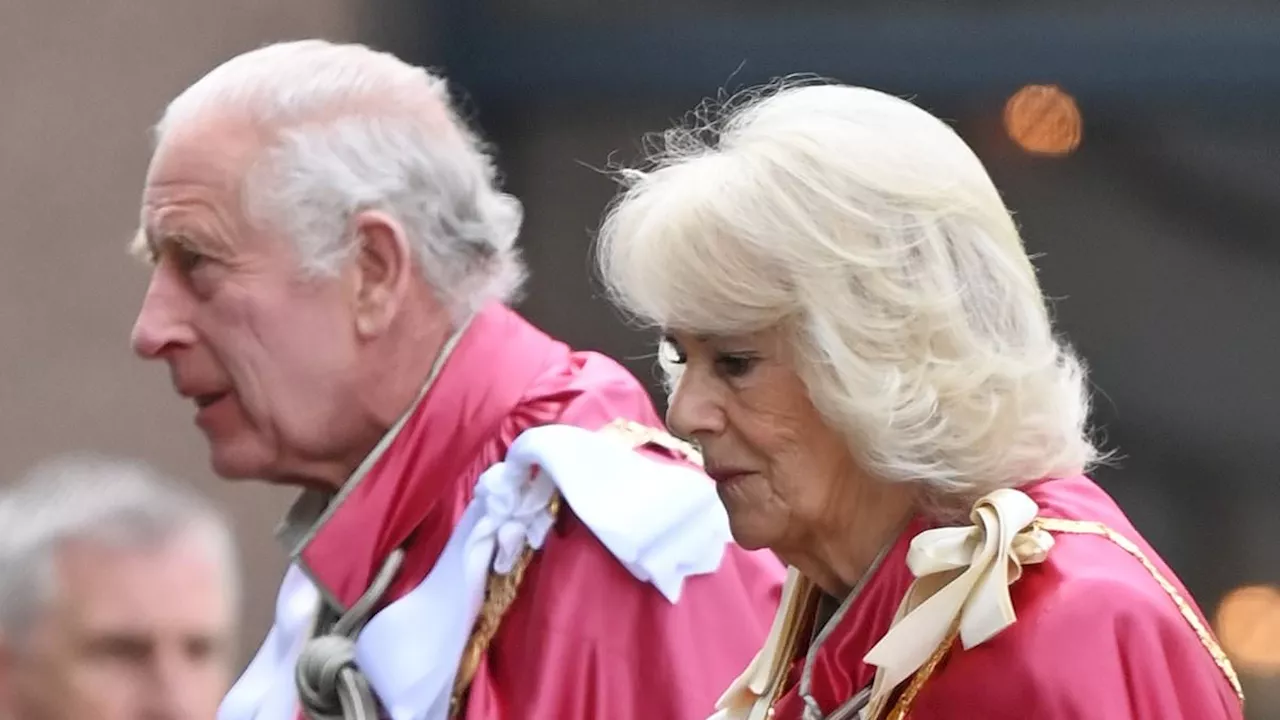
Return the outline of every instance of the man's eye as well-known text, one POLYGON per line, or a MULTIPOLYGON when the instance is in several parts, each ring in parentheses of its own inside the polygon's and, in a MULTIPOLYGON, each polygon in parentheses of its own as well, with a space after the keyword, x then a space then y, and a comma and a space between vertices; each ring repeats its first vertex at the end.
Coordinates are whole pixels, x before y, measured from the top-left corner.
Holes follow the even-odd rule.
POLYGON ((222 645, 217 639, 207 636, 194 636, 187 639, 184 645, 184 649, 188 657, 193 660, 198 660, 202 661, 214 657, 222 652, 222 645))
POLYGON ((200 253, 187 248, 180 247, 175 249, 174 254, 175 261, 178 267, 182 272, 187 273, 192 272, 205 264, 209 261, 208 257, 200 253))
POLYGON ((153 649, 150 641, 146 638, 129 636, 107 636, 92 640, 86 648, 88 656, 96 660, 137 663, 145 660, 151 654, 153 649))

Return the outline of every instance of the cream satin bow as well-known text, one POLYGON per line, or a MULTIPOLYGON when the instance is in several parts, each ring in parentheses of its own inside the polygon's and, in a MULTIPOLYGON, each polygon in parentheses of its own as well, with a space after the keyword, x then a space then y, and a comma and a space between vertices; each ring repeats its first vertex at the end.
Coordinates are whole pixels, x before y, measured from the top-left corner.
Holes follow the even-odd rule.
POLYGON ((958 624, 959 635, 966 650, 986 641, 1017 621, 1007 587, 1020 578, 1022 565, 1042 563, 1053 545, 1053 538, 1045 531, 1031 526, 1040 509, 1030 497, 1015 489, 999 489, 981 498, 971 510, 972 526, 935 528, 921 533, 912 540, 906 562, 916 578, 899 607, 890 631, 864 656, 864 661, 877 667, 867 717, 878 718, 894 689, 922 666, 958 624))

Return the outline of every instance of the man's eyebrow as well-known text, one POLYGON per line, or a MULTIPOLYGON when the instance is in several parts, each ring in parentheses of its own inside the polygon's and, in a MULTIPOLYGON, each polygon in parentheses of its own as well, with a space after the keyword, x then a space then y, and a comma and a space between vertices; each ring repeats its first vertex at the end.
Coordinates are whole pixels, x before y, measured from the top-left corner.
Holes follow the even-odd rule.
POLYGON ((141 259, 153 262, 158 254, 168 246, 174 246, 187 249, 196 249, 197 243, 189 233, 181 232, 160 231, 151 226, 141 226, 135 232, 134 236, 129 245, 130 252, 141 259))
POLYGON ((149 261, 153 259, 155 254, 155 247, 150 238, 148 232, 145 227, 140 227, 136 229, 132 238, 128 244, 128 252, 134 257, 140 260, 149 261))

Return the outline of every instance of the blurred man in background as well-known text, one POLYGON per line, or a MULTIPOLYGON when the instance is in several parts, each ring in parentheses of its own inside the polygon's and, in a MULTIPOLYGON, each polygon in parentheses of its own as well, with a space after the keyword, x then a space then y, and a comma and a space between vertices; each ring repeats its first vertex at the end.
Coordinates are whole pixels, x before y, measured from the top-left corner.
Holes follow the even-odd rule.
POLYGON ((301 709, 309 717, 374 717, 381 707, 398 717, 483 720, 701 719, 766 637, 784 574, 773 555, 748 553, 731 544, 727 519, 695 452, 666 434, 644 387, 618 363, 597 353, 573 351, 511 311, 525 274, 516 240, 523 216, 519 201, 499 189, 492 160, 452 107, 444 81, 383 52, 314 40, 272 45, 230 59, 178 95, 161 118, 144 191, 138 247, 155 265, 132 337, 138 355, 167 363, 176 392, 191 402, 218 474, 308 488, 287 519, 282 539, 294 562, 281 585, 274 628, 221 707, 221 720, 292 720, 301 709))
POLYGON ((238 571, 232 535, 221 517, 201 499, 161 479, 143 466, 112 460, 88 457, 59 459, 36 468, 18 484, 0 494, 0 716, 6 720, 211 720, 229 682, 238 602, 238 571))

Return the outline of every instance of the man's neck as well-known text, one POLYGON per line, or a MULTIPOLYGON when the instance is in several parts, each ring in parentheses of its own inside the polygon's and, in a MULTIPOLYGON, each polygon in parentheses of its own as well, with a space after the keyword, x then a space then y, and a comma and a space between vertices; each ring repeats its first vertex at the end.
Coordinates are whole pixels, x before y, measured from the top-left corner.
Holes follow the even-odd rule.
POLYGON ((332 457, 298 464, 299 470, 282 477, 281 481, 330 493, 337 492, 401 420, 414 410, 453 345, 454 326, 444 323, 420 326, 419 331, 402 333, 391 342, 365 349, 367 371, 362 376, 358 391, 350 398, 352 416, 364 418, 343 444, 343 450, 332 457))
POLYGON ((403 333, 385 348, 369 348, 368 372, 364 376, 364 406, 366 414, 377 428, 380 437, 413 408, 439 369, 451 348, 457 329, 453 324, 442 321, 416 324, 412 332, 403 333))

